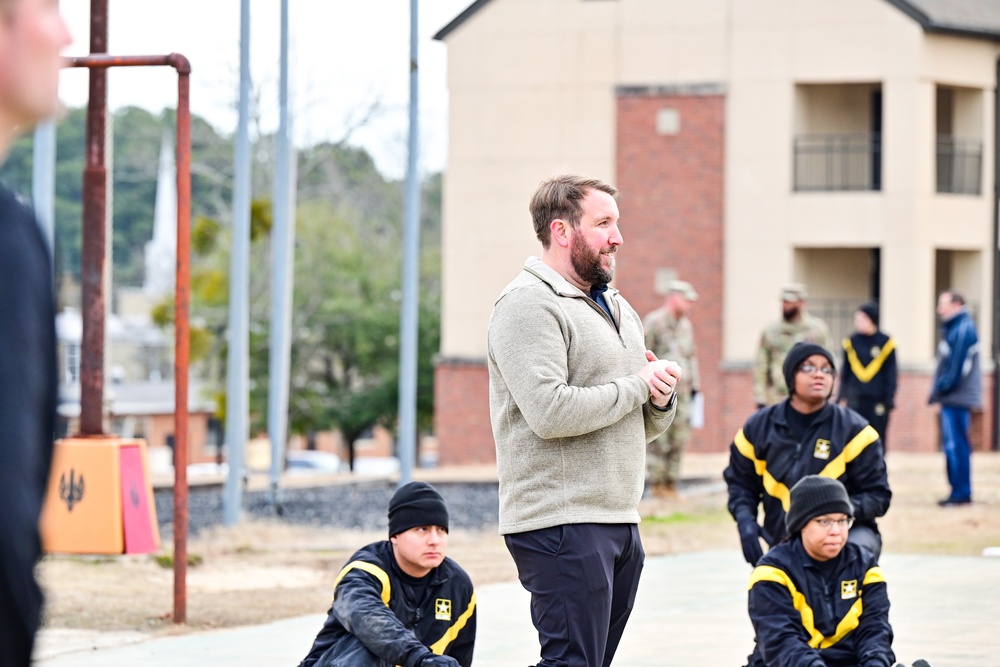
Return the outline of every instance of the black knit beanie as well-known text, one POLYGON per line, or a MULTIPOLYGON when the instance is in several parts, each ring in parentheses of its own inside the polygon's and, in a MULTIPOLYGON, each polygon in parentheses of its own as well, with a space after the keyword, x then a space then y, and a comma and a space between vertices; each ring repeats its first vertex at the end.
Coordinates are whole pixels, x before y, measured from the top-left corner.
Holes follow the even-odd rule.
POLYGON ((388 510, 389 530, 390 537, 419 526, 438 526, 448 531, 449 520, 447 508, 441 495, 433 486, 425 482, 411 482, 399 488, 390 501, 388 510))
POLYGON ((859 306, 857 310, 864 313, 871 321, 877 329, 879 326, 879 307, 877 303, 873 302, 867 302, 859 306))
POLYGON ((790 394, 794 392, 794 378, 797 371, 802 362, 814 355, 822 355, 828 360, 832 367, 836 368, 832 354, 824 347, 815 343, 799 342, 794 345, 788 353, 783 364, 783 372, 786 382, 787 389, 790 394))
POLYGON ((831 513, 842 513, 850 517, 854 517, 854 509, 844 485, 838 480, 816 475, 810 475, 803 478, 793 486, 790 492, 789 509, 785 517, 786 532, 790 535, 796 535, 813 518, 831 513))

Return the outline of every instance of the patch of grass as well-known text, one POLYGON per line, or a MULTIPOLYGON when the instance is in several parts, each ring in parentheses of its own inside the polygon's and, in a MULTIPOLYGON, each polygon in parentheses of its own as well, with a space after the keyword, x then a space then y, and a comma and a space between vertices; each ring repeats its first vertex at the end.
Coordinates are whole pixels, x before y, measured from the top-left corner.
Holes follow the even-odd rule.
MULTIPOLYGON (((172 553, 164 553, 153 556, 153 560, 161 567, 165 569, 173 568, 174 564, 174 558, 172 553)), ((187 558, 187 563, 189 567, 196 567, 200 565, 204 562, 204 558, 200 554, 194 553, 188 553, 187 558)))
POLYGON ((728 513, 724 510, 707 510, 709 511, 695 512, 675 511, 668 514, 656 514, 643 516, 643 523, 649 522, 653 524, 668 525, 705 523, 716 523, 729 517, 728 513))

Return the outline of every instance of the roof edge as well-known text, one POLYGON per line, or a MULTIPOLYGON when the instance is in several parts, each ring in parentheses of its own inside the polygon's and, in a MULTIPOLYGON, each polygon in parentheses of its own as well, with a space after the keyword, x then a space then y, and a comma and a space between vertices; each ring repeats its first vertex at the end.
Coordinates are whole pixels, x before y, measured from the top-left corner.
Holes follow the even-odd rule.
POLYGON ((433 39, 440 41, 446 37, 491 0, 476 0, 450 22, 433 35, 433 39))
POLYGON ((935 22, 925 13, 906 0, 885 0, 890 4, 917 22, 927 32, 937 34, 943 34, 994 41, 1000 41, 1000 30, 983 30, 940 23, 935 22))

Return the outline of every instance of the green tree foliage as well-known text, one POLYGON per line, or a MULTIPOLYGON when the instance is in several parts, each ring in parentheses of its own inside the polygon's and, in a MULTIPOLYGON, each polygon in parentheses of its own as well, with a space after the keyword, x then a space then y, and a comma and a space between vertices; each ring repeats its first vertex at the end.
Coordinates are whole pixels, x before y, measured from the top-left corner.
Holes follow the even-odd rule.
MULTIPOLYGON (((289 419, 291 431, 301 433, 339 428, 350 445, 376 424, 395 430, 397 418, 402 245, 403 183, 384 179, 365 150, 338 143, 324 143, 299 151, 289 419)), ((193 372, 213 385, 224 417, 230 260, 233 141, 197 117, 192 119, 192 185, 191 350, 193 372)), ((116 285, 140 285, 143 279, 144 246, 151 238, 160 147, 165 133, 172 141, 175 117, 171 110, 155 115, 136 107, 114 113, 113 277, 116 285)), ((250 406, 252 432, 265 430, 270 323, 271 225, 272 137, 264 136, 255 142, 251 209, 250 308, 250 406)), ((418 430, 429 432, 433 413, 433 358, 439 347, 441 174, 425 181, 421 214, 421 256, 418 359, 418 430)), ((82 179, 85 157, 85 109, 70 110, 57 126, 56 256, 59 270, 79 276, 82 179)), ((31 194, 31 135, 18 140, 0 174, 18 192, 31 194)), ((151 315, 165 329, 173 326, 173 300, 165 299, 151 315)))
MULTIPOLYGON (((115 285, 141 286, 144 274, 144 246, 152 237, 156 184, 160 149, 164 134, 173 142, 176 115, 170 110, 156 116, 143 109, 131 107, 116 111, 110 118, 114 136, 113 152, 105 158, 113 178, 112 215, 112 234, 113 280, 115 285)), ((68 110, 57 125, 55 215, 55 257, 57 275, 68 274, 79 280, 82 218, 82 180, 86 162, 86 109, 68 110)), ((192 211, 196 215, 226 218, 231 204, 232 141, 218 134, 204 119, 192 117, 192 211)), ((15 191, 27 196, 31 196, 33 135, 29 133, 16 141, 0 171, 0 178, 15 191)))

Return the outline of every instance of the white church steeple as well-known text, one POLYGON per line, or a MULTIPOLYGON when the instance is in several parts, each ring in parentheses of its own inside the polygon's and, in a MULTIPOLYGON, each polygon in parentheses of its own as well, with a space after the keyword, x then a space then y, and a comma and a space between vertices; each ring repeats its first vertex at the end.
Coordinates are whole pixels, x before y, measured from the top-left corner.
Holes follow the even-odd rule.
POLYGON ((161 296, 173 293, 175 284, 177 218, 176 169, 173 139, 169 132, 165 131, 162 139, 155 198, 153 238, 145 247, 145 270, 144 291, 151 296, 161 296))

